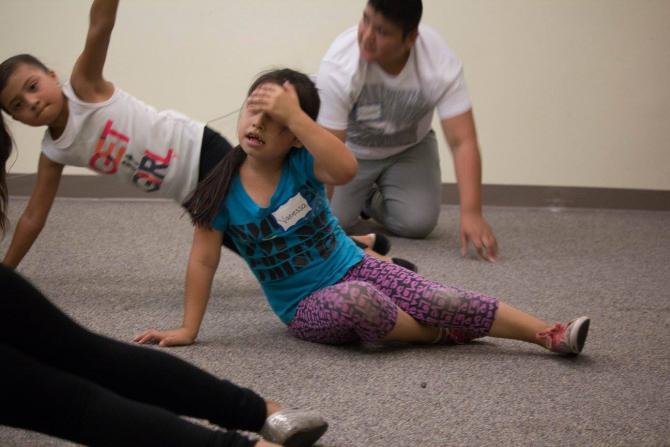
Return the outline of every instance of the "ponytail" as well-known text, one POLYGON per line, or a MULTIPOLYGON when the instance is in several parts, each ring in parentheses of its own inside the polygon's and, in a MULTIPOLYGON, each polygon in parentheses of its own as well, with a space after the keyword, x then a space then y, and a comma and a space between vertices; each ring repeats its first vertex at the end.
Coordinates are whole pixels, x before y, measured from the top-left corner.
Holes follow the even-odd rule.
POLYGON ((194 225, 207 228, 211 228, 212 223, 216 217, 229 189, 233 178, 242 163, 246 158, 246 154, 241 147, 238 145, 224 157, 198 185, 195 191, 188 197, 183 205, 189 214, 194 225))
POLYGON ((5 125, 1 111, 0 113, 0 237, 4 236, 8 223, 7 218, 8 196, 8 191, 6 178, 7 174, 7 163, 12 151, 13 141, 5 125))

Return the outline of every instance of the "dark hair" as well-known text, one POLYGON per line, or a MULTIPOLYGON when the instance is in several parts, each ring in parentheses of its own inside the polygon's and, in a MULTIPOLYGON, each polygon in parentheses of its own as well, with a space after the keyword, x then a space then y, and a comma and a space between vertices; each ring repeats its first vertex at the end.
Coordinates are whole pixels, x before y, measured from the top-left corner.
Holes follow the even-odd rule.
MULTIPOLYGON (((194 225, 210 228, 228 192, 231 181, 241 164, 246 158, 246 154, 239 144, 223 158, 198 185, 195 190, 185 201, 184 206, 189 214, 194 225)), ((264 72, 252 83, 247 92, 247 97, 262 84, 271 83, 281 85, 287 80, 295 87, 301 108, 311 119, 316 120, 320 106, 320 99, 315 85, 308 76, 300 72, 286 68, 264 72)))
MULTIPOLYGON (((7 162, 12 152, 13 142, 11 136, 8 131, 1 113, 0 114, 0 236, 4 235, 7 225, 7 215, 8 191, 6 179, 7 171, 7 162)), ((33 56, 28 54, 21 54, 11 57, 0 63, 0 93, 5 89, 7 81, 20 65, 25 64, 35 66, 45 71, 50 71, 43 63, 33 56)), ((0 111, 5 109, 0 103, 0 111)))
POLYGON ((305 74, 288 68, 272 70, 261 73, 248 89, 247 96, 248 96, 261 85, 268 83, 282 85, 285 81, 289 81, 295 88, 297 93, 301 109, 313 120, 317 119, 320 106, 320 98, 314 82, 305 74))
POLYGON ((6 177, 7 175, 7 162, 11 154, 13 145, 12 139, 4 123, 4 118, 0 112, 0 238, 4 235, 7 228, 7 224, 8 190, 6 177))
POLYGON ((376 11, 382 14, 384 17, 402 28, 403 32, 403 39, 407 37, 411 32, 418 28, 422 14, 422 0, 368 0, 368 4, 376 11))

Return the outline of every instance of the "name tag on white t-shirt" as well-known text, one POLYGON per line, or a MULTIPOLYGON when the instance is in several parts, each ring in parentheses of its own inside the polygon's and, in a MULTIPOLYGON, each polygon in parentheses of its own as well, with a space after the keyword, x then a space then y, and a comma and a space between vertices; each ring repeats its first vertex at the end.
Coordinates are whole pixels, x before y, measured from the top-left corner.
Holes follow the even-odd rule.
POLYGON ((357 106, 357 112, 356 121, 372 121, 381 119, 381 104, 375 104, 371 105, 357 106))
POLYGON ((281 227, 285 230, 287 230, 294 225, 311 211, 311 208, 303 196, 299 193, 298 193, 275 211, 272 215, 281 227))

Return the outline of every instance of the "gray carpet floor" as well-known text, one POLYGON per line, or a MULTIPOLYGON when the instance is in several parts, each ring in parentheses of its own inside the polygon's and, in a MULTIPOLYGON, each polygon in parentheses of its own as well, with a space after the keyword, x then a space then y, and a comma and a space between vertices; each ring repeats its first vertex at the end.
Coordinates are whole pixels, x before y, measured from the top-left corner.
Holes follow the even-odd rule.
MULTIPOLYGON (((319 446, 524 446, 551 445, 670 446, 670 212, 529 208, 487 208, 486 213, 501 243, 501 259, 495 264, 460 257, 458 247, 458 209, 445 205, 438 227, 427 240, 393 239, 393 254, 415 260, 425 277, 484 292, 551 322, 587 315, 593 319, 584 354, 571 360, 547 353, 537 347, 518 342, 488 338, 469 345, 453 347, 334 347, 308 343, 292 338, 271 311, 247 266, 232 253, 224 251, 198 344, 169 350, 173 354, 287 405, 315 409, 322 413, 332 425, 319 446)), ((49 223, 20 269, 62 309, 91 329, 126 342, 148 327, 173 328, 181 320, 183 280, 192 232, 188 219, 170 201, 57 199, 49 223)), ((70 443, 30 432, 0 427, 0 446, 62 446, 70 443)), ((10 217, 14 223, 27 201, 18 197, 10 200, 10 217)), ((8 237, 0 245, 4 254, 8 237)))

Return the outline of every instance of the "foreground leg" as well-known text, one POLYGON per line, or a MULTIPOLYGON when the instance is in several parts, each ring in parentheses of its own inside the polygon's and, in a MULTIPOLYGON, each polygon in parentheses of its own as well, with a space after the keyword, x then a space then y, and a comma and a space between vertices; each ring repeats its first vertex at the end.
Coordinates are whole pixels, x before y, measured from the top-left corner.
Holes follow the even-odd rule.
MULTIPOLYGON (((225 428, 259 432, 264 425, 272 427, 272 421, 265 421, 269 415, 277 413, 278 405, 266 401, 253 391, 218 378, 174 356, 152 349, 119 342, 90 332, 78 325, 54 306, 31 285, 13 272, 0 266, 0 287, 3 291, 3 298, 0 302, 0 341, 46 365, 82 378, 130 400, 166 409, 176 414, 205 419, 225 428)), ((291 413, 289 427, 293 435, 296 429, 314 433, 313 414, 306 413, 302 416, 291 413)), ((328 425, 321 419, 321 435, 328 425)))
POLYGON ((0 370, 0 380, 3 390, 3 397, 0 401, 0 424, 36 431, 87 445, 106 446, 132 445, 155 446, 223 446, 248 447, 256 443, 235 432, 224 432, 207 428, 187 421, 170 412, 158 407, 130 400, 82 378, 44 364, 3 343, 0 347, 0 356, 3 360, 3 366, 0 370))
POLYGON ((266 402, 254 392, 213 376, 176 357, 154 349, 130 345, 90 332, 73 321, 53 305, 31 285, 13 272, 2 268, 0 275, 3 297, 0 301, 0 313, 2 320, 0 327, 0 340, 43 363, 86 379, 129 399, 165 408, 177 414, 206 419, 222 427, 255 431, 260 430, 267 415, 266 402))

